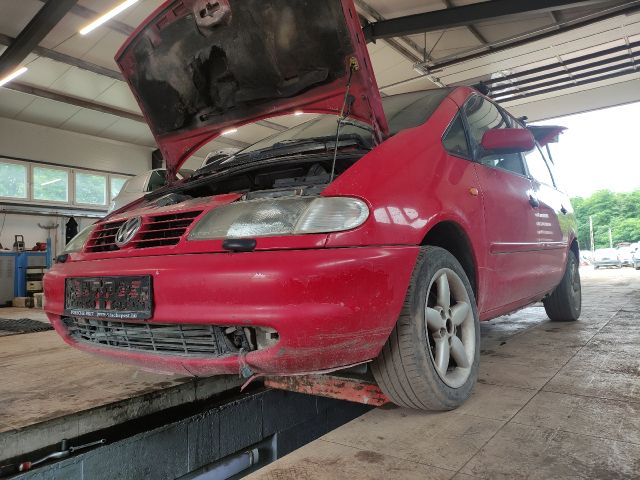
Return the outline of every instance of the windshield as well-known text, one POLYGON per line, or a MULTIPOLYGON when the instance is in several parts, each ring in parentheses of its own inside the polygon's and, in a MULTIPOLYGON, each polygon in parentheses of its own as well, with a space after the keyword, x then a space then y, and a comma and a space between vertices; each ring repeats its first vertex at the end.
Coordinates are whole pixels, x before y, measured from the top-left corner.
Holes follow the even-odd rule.
MULTIPOLYGON (((382 98, 385 114, 389 124, 390 135, 394 135, 403 130, 419 126, 427 121, 447 95, 453 90, 449 88, 443 88, 396 95, 382 98)), ((298 144, 308 141, 332 139, 336 136, 337 118, 333 115, 320 115, 314 119, 272 136, 266 138, 238 152, 235 156, 242 156, 288 145, 298 144)), ((370 145, 374 144, 372 131, 368 126, 352 121, 344 124, 340 131, 340 138, 360 138, 363 144, 370 145)))

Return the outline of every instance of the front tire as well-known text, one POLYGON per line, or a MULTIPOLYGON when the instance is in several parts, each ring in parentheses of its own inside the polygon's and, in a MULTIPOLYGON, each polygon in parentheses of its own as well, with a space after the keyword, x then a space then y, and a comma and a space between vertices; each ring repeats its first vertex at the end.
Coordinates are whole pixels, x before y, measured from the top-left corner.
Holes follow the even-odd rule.
POLYGON ((581 311, 581 284, 578 264, 576 256, 574 252, 570 250, 568 254, 567 263, 564 275, 561 282, 552 293, 543 300, 543 304, 548 317, 553 321, 574 321, 579 318, 581 311))
POLYGON ((452 410, 468 399, 477 380, 479 360, 480 336, 479 321, 475 299, 470 283, 461 265, 451 253, 439 247, 427 246, 422 249, 418 257, 400 316, 394 329, 378 357, 372 362, 372 372, 381 389, 393 403, 404 407, 426 410, 452 410))

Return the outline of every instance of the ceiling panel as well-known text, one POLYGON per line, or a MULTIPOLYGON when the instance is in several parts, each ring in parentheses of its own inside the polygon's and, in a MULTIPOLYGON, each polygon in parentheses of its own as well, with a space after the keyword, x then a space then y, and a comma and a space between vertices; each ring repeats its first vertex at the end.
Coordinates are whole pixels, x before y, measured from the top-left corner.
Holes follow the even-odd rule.
POLYGON ((126 83, 121 81, 116 81, 101 94, 95 98, 97 102, 110 105, 111 106, 131 112, 140 113, 139 107, 131 91, 126 83))
POLYGON ((32 103, 35 97, 28 95, 5 88, 0 88, 0 116, 8 118, 13 118, 31 103, 32 103))
POLYGON ((116 53, 121 46, 126 40, 126 36, 118 32, 113 31, 109 31, 96 43, 88 50, 83 53, 80 58, 95 64, 118 71, 119 70, 114 59, 116 53))
POLYGON ((51 60, 46 58, 39 57, 30 62, 26 62, 29 70, 19 77, 19 81, 48 88, 52 84, 72 68, 69 65, 51 60))
POLYGON ((383 16, 386 18, 393 18, 431 11, 438 10, 445 8, 445 5, 442 0, 425 0, 421 1, 413 0, 394 0, 392 3, 387 0, 366 0, 366 2, 383 16))
POLYGON ((541 15, 529 15, 524 19, 520 20, 508 19, 495 20, 490 22, 483 22, 475 25, 478 30, 489 43, 494 42, 518 36, 526 32, 533 32, 547 28, 552 26, 554 22, 549 14, 541 15))
POLYGON ((163 3, 163 0, 141 0, 134 6, 122 14, 119 18, 123 22, 133 26, 136 26, 143 22, 151 13, 163 3))
POLYGON ((44 3, 37 0, 0 0, 0 32, 6 35, 16 37, 40 9, 44 3))
POLYGON ((51 88, 59 92, 78 97, 93 100, 99 96, 116 82, 119 81, 110 78, 95 74, 91 72, 74 67, 63 75, 51 85, 51 88))
POLYGON ((67 120, 81 109, 72 105, 41 98, 37 98, 31 103, 15 117, 18 120, 53 127, 59 127, 67 120))
POLYGON ((119 118, 116 122, 101 132, 101 136, 121 141, 126 142, 155 147, 155 141, 147 125, 142 123, 127 119, 119 118))
POLYGON ((61 128, 91 135, 99 135, 100 133, 119 120, 119 117, 83 108, 78 111, 63 123, 59 126, 61 128))

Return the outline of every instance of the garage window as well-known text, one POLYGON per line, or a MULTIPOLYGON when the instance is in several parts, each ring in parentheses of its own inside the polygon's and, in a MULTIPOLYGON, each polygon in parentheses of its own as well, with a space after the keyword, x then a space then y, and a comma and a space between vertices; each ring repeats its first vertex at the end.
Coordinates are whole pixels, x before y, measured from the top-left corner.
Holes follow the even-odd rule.
POLYGON ((24 164, 14 162, 10 162, 0 158, 0 197, 19 199, 27 199, 28 193, 28 166, 24 164))
POLYGON ((127 178, 123 177, 110 176, 110 199, 112 200, 119 194, 127 180, 127 178))
POLYGON ((69 174, 67 170, 63 169, 34 166, 32 169, 33 200, 37 200, 57 202, 68 202, 69 198, 69 174))
POLYGON ((107 201, 107 177, 104 175, 80 172, 75 172, 75 201, 77 204, 94 205, 106 205, 107 201))

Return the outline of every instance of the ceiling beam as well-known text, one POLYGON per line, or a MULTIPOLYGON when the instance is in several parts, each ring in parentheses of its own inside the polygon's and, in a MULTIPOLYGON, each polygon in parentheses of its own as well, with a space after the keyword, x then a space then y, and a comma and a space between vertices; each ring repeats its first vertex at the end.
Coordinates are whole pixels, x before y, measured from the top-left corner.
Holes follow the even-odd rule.
MULTIPOLYGON (((398 39, 389 38, 384 40, 390 47, 414 64, 419 64, 433 60, 428 54, 425 49, 420 48, 411 38, 402 36, 398 39), (407 46, 403 45, 400 40, 406 44, 407 46)), ((363 0, 355 0, 356 6, 367 15, 377 21, 384 21, 385 19, 380 13, 363 0)), ((444 86, 439 80, 431 76, 426 76, 434 85, 440 87, 444 86)))
MULTIPOLYGON (((117 80, 123 80, 121 73, 115 70, 100 66, 90 62, 59 52, 39 46, 36 46, 32 52, 40 57, 46 58, 72 66, 117 80)), ((15 38, 0 33, 0 45, 9 46, 15 42, 15 38)))
MULTIPOLYGON (((111 19, 103 25, 126 36, 131 35, 135 29, 129 25, 115 19, 111 19)), ((80 5, 76 5, 71 9, 71 13, 91 21, 99 17, 101 14, 89 8, 80 5)), ((48 0, 39 0, 44 3, 48 0)))
MULTIPOLYGON (((47 89, 37 87, 17 82, 12 82, 4 86, 5 88, 26 94, 64 103, 110 115, 135 121, 146 125, 147 123, 143 116, 136 113, 116 108, 111 106, 64 94, 47 89)), ((224 138, 218 137, 215 141, 233 147, 244 148, 250 145, 248 143, 225 137, 224 138)))
MULTIPOLYGON (((424 61, 422 57, 416 54, 424 55, 423 49, 419 46, 411 39, 407 37, 401 37, 399 38, 417 53, 412 53, 409 49, 403 46, 394 39, 385 39, 386 42, 394 49, 414 63, 416 63, 424 61)), ((378 22, 386 20, 380 13, 363 0, 355 0, 356 6, 364 13, 378 22)), ((430 58, 425 59, 429 60, 430 58)))
POLYGON ((634 0, 627 3, 614 6, 590 15, 576 19, 566 21, 533 31, 514 37, 487 44, 486 46, 454 57, 445 58, 434 63, 431 67, 434 71, 456 65, 492 54, 522 46, 563 33, 576 30, 593 24, 623 15, 627 15, 634 14, 640 11, 640 0, 634 0))
MULTIPOLYGON (((486 39, 478 30, 474 25, 467 25, 467 29, 476 39, 480 44, 485 45, 488 43, 486 39)), ((443 0, 445 7, 449 9, 451 8, 455 8, 455 6, 451 0, 443 0)))
POLYGON ((3 53, 0 57, 0 78, 4 77, 20 66, 20 64, 46 36, 77 2, 77 0, 58 0, 46 2, 19 34, 15 40, 3 53))
POLYGON ((473 25, 475 23, 513 15, 544 12, 601 3, 605 0, 511 0, 491 0, 482 2, 386 20, 366 25, 364 29, 365 36, 368 41, 442 30, 450 28, 473 25))

